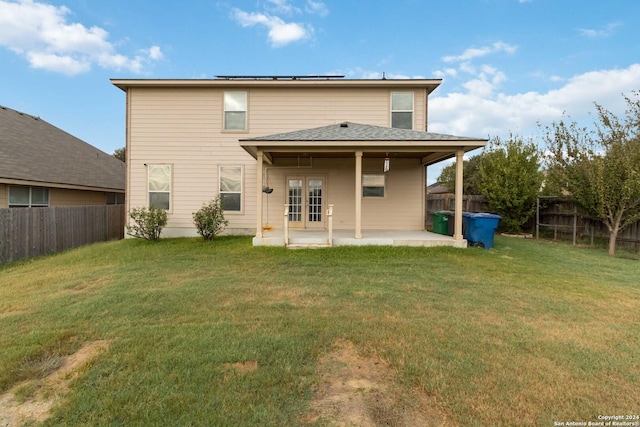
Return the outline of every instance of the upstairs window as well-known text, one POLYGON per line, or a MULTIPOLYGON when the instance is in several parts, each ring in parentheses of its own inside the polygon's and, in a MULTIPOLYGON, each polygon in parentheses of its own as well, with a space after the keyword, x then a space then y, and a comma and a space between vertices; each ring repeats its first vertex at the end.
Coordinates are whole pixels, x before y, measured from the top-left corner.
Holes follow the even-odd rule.
POLYGON ((411 92, 398 92, 394 93, 391 93, 391 128, 413 129, 414 98, 414 94, 411 92))
POLYGON ((224 130, 247 130, 247 92, 224 92, 224 130))
POLYGON ((221 199, 221 204, 224 212, 241 212, 242 208, 242 192, 243 170, 242 166, 219 166, 219 192, 221 199))
POLYGON ((18 207, 49 207, 49 192, 48 188, 41 187, 19 186, 9 186, 9 208, 18 207))
POLYGON ((170 209, 171 189, 171 165, 148 165, 148 198, 149 208, 153 207, 168 210, 170 209))

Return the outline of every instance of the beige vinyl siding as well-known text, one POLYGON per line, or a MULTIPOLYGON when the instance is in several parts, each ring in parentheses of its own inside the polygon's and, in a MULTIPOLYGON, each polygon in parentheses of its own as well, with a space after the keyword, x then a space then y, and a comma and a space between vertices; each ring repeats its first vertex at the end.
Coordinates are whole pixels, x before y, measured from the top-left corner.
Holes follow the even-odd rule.
MULTIPOLYGON (((274 190, 270 195, 264 194, 263 223, 269 225, 275 229, 283 228, 284 212, 284 205, 287 201, 286 186, 287 177, 326 177, 325 204, 334 204, 333 225, 335 229, 353 229, 355 225, 355 159, 313 159, 313 168, 285 168, 283 163, 270 168, 267 173, 269 184, 274 190)), ((423 205, 421 199, 424 190, 422 166, 416 159, 392 159, 390 171, 386 173, 386 197, 377 199, 363 198, 362 209, 362 229, 423 230, 423 205)), ((382 171, 382 159, 363 159, 363 171, 379 173, 382 171)))
POLYGON ((147 172, 145 164, 172 164, 171 208, 169 212, 167 228, 193 228, 192 214, 204 204, 218 195, 218 165, 238 165, 244 168, 243 214, 227 214, 231 229, 255 229, 255 203, 249 198, 255 198, 255 160, 239 147, 238 138, 247 133, 222 133, 222 91, 205 89, 133 89, 130 93, 130 142, 128 167, 130 175, 129 209, 148 205, 147 194, 147 172))
MULTIPOLYGON (((424 191, 424 185, 422 185, 422 168, 418 160, 412 159, 397 159, 393 158, 391 163, 389 172, 385 173, 386 177, 384 198, 362 198, 362 229, 381 229, 418 230, 423 228, 422 221, 422 195, 424 191)), ((373 172, 380 173, 383 167, 383 158, 363 162, 363 173, 373 172)))
MULTIPOLYGON (((136 207, 147 206, 147 173, 145 164, 172 164, 171 209, 168 216, 167 229, 184 229, 185 235, 194 233, 192 213, 218 194, 218 169, 220 165, 243 165, 244 175, 241 213, 227 213, 228 231, 254 233, 256 222, 256 161, 239 146, 239 139, 322 126, 347 121, 382 126, 390 126, 390 89, 378 88, 359 89, 322 87, 316 88, 248 88, 248 130, 228 132, 223 130, 223 88, 130 88, 128 92, 128 173, 127 206, 129 210, 136 207)), ((330 197, 336 197, 336 203, 349 200, 344 212, 336 213, 335 226, 353 227, 353 204, 354 160, 346 159, 350 167, 335 169, 335 159, 326 165, 331 190, 330 197)), ((415 89, 415 129, 424 130, 425 90, 415 89)), ((269 222, 277 211, 280 217, 284 202, 282 198, 276 211, 270 207, 279 196, 271 195, 269 199, 269 222)), ((420 223, 421 214, 417 212, 415 222, 420 223)), ((243 87, 234 87, 232 91, 243 91, 243 87)))
MULTIPOLYGON (((347 121, 386 127, 390 126, 390 98, 391 90, 383 89, 371 89, 366 91, 355 89, 325 89, 320 90, 306 89, 291 90, 277 89, 251 89, 249 120, 250 120, 250 132, 256 136, 264 135, 316 127, 347 121)), ((415 110, 414 121, 416 130, 424 130, 425 106, 425 92, 417 89, 414 93, 415 110)))
POLYGON ((4 184, 0 184, 0 208, 8 208, 8 185, 4 184))
POLYGON ((106 205, 106 196, 105 192, 97 191, 76 190, 55 188, 49 188, 49 206, 53 207, 60 206, 71 206, 94 205, 106 205))

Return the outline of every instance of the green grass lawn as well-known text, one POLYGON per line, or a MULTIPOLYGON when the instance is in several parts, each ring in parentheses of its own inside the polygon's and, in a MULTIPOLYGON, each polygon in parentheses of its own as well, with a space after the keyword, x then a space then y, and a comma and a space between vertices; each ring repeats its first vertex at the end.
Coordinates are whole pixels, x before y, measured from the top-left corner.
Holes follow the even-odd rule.
POLYGON ((100 354, 81 373, 46 425, 177 425, 281 426, 302 425, 318 380, 317 362, 337 340, 350 341, 361 355, 379 357, 394 368, 394 387, 407 397, 417 390, 429 397, 455 426, 552 426, 555 421, 597 421, 597 415, 640 414, 640 264, 635 253, 611 258, 604 251, 497 236, 494 249, 356 247, 308 250, 251 247, 250 238, 224 237, 211 244, 195 239, 169 239, 155 244, 134 239, 89 246, 57 255, 0 267, 0 393, 23 381, 32 380, 23 392, 26 400, 59 357, 73 353, 90 340, 110 340, 109 350, 100 354), (238 363, 253 363, 257 368, 246 373, 228 367, 238 363))

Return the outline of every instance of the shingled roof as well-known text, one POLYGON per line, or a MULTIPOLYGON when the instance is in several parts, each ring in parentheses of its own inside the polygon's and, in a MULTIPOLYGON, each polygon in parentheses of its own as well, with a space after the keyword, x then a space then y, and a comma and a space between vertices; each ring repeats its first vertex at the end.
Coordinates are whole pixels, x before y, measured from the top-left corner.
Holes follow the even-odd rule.
POLYGON ((108 191, 123 191, 125 187, 125 164, 121 161, 39 118, 0 105, 0 180, 21 180, 38 182, 45 186, 75 186, 108 191))
POLYGON ((478 141, 483 139, 442 134, 395 128, 391 128, 348 122, 345 122, 321 127, 265 136, 244 139, 240 141, 406 141, 441 142, 478 141))

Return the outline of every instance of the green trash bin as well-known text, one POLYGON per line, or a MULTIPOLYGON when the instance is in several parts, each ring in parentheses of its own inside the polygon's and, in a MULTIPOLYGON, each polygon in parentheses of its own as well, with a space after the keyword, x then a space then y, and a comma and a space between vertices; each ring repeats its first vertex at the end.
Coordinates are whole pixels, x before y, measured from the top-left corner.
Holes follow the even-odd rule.
POLYGON ((432 232, 440 234, 445 235, 449 234, 448 233, 449 224, 448 226, 449 219, 447 214, 443 212, 436 212, 432 214, 432 232))

